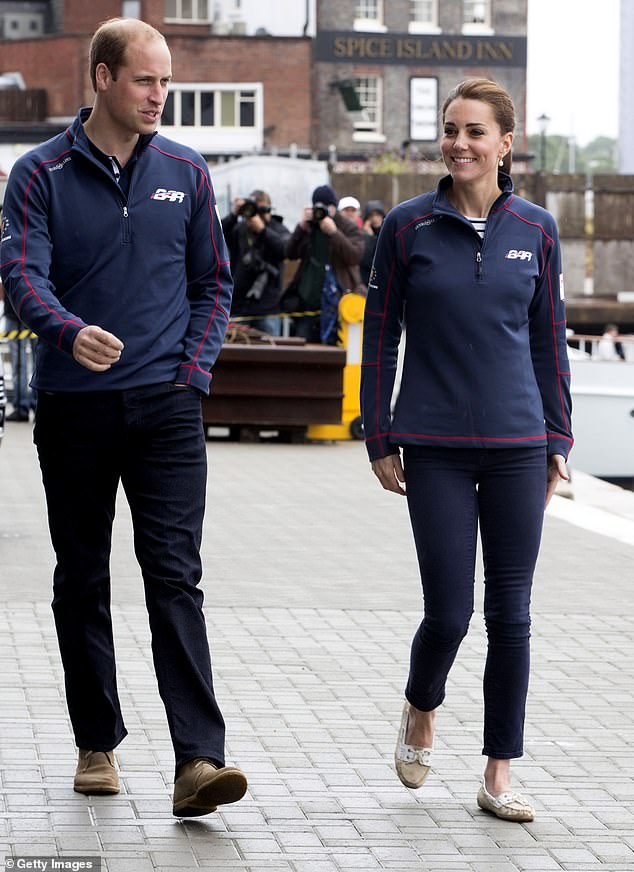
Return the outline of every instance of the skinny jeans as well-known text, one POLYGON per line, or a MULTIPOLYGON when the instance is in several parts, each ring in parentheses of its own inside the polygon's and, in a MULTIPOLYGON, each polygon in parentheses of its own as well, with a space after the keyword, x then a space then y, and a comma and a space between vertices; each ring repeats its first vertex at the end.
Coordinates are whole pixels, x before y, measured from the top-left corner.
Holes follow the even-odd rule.
POLYGON ((444 701, 447 678, 474 611, 474 581, 478 525, 480 529, 484 567, 484 616, 488 642, 483 684, 484 700, 484 741, 482 754, 499 759, 522 757, 525 711, 530 665, 530 599, 533 575, 541 539, 547 479, 546 448, 467 449, 448 447, 405 446, 403 452, 407 499, 421 573, 425 614, 412 642, 409 674, 405 696, 414 707, 427 712, 436 708, 444 701))
POLYGON ((78 748, 111 751, 127 734, 119 701, 110 606, 110 551, 117 490, 121 481, 131 512, 136 557, 141 568, 152 639, 153 662, 175 752, 176 769, 192 758, 207 757, 224 766, 224 722, 214 695, 210 656, 202 607, 200 546, 205 503, 207 466, 200 392, 166 383, 127 390, 85 393, 39 393, 34 432, 46 495, 50 533, 57 560, 53 580, 53 611, 64 670, 67 702, 78 748))

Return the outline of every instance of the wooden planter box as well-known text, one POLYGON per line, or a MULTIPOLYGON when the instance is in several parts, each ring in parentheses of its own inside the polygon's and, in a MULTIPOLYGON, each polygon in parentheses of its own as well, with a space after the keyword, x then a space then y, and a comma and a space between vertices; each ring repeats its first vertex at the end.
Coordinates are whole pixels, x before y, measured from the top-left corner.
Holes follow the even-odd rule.
POLYGON ((203 399, 203 419, 206 426, 303 427, 316 423, 337 423, 341 422, 343 390, 343 371, 346 361, 345 348, 319 345, 253 345, 225 344, 213 369, 211 395, 203 399))

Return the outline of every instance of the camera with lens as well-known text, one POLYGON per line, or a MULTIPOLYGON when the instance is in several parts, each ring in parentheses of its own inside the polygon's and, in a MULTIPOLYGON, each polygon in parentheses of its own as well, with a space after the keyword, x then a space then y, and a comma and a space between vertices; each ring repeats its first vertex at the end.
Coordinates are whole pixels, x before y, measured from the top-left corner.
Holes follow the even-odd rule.
POLYGON ((312 223, 315 225, 319 225, 324 218, 328 216, 329 212, 326 204, 319 202, 313 203, 313 212, 312 223))
POLYGON ((238 209, 238 216, 248 219, 253 218, 256 214, 263 215, 269 213, 271 210, 270 206, 260 205, 252 198, 245 198, 245 199, 238 209))
POLYGON ((275 280, 279 275, 279 270, 275 267, 264 260, 259 253, 252 249, 244 254, 241 263, 258 273, 250 289, 246 294, 247 299, 259 300, 267 287, 270 278, 275 280))

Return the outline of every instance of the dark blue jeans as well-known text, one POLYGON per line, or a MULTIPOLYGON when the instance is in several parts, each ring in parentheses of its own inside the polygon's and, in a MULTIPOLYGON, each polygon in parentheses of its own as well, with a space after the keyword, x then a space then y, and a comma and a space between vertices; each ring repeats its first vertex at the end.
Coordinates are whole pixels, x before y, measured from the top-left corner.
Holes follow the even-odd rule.
POLYGON ((424 598, 424 618, 412 642, 410 671, 405 698, 418 709, 428 711, 437 708, 444 700, 446 680, 461 642, 467 632, 474 605, 474 580, 478 523, 483 549, 485 582, 484 611, 488 645, 484 676, 484 754, 501 760, 522 756, 525 707, 529 679, 530 598, 533 574, 541 539, 547 478, 546 448, 473 449, 406 446, 404 452, 407 498, 420 567, 424 598))
MULTIPOLYGON (((20 339, 16 338, 9 340, 9 346, 13 385, 12 404, 16 411, 26 416, 36 405, 36 393, 29 387, 29 383, 35 357, 36 339, 20 339), (30 367, 27 352, 27 345, 30 346, 30 367)), ((21 331, 27 328, 14 316, 5 314, 5 325, 8 332, 14 330, 21 331)))
POLYGON ((77 746, 89 750, 111 750, 127 735, 118 698, 110 605, 110 550, 117 489, 121 480, 131 511, 136 557, 141 567, 151 632, 154 665, 174 747, 176 767, 200 755, 224 766, 224 722, 214 695, 209 651, 202 605, 200 549, 206 490, 206 453, 199 392, 192 388, 163 384, 122 391, 85 393, 39 393, 34 434, 46 494, 51 537, 57 560, 53 582, 53 609, 64 670, 67 700, 77 746))
POLYGON ((305 339, 309 343, 313 343, 317 344, 321 343, 320 326, 320 317, 318 316, 298 316, 294 318, 294 335, 305 339))

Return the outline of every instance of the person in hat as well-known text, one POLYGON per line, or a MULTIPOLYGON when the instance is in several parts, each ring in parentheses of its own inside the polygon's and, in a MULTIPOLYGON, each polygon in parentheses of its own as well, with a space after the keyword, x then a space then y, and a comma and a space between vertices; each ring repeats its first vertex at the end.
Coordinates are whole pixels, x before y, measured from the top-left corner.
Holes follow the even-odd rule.
POLYGON ((338 204, 338 211, 354 223, 361 228, 363 223, 360 217, 361 204, 354 196, 346 196, 341 198, 338 204))
POLYGON ((274 336, 281 335, 281 320, 279 316, 279 301, 282 290, 282 273, 286 242, 290 236, 290 230, 284 225, 282 217, 273 212, 269 193, 256 188, 247 198, 236 197, 231 212, 222 219, 222 227, 229 251, 234 286, 231 310, 232 318, 237 316, 242 323, 274 336))
POLYGON ((286 311, 312 312, 317 314, 299 316, 294 319, 295 335, 304 337, 311 342, 336 344, 337 304, 342 293, 363 291, 359 268, 364 243, 361 229, 337 210, 338 198, 330 185, 322 185, 315 188, 312 194, 312 205, 304 208, 302 219, 297 225, 286 247, 286 256, 290 259, 298 259, 300 263, 284 295, 284 307, 286 311))
POLYGON ((369 200, 364 211, 362 228, 365 235, 364 242, 364 251, 360 265, 361 276, 363 284, 367 287, 379 233, 385 217, 386 211, 383 203, 379 200, 369 200))

